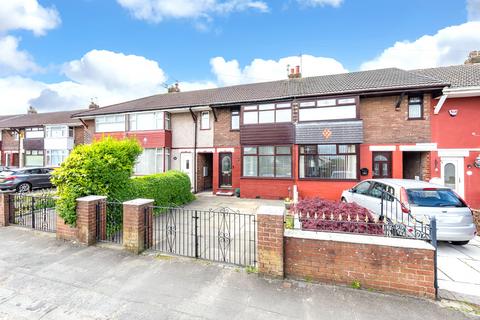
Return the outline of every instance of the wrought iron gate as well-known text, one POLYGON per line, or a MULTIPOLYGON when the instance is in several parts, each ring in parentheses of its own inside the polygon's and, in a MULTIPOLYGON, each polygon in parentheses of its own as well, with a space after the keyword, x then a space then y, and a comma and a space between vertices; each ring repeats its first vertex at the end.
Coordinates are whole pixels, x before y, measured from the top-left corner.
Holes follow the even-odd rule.
POLYGON ((226 208, 222 208, 218 210, 199 210, 179 208, 152 207, 153 216, 149 218, 149 214, 146 214, 145 223, 146 228, 145 237, 145 246, 154 250, 172 254, 227 263, 244 266, 256 266, 256 253, 256 220, 254 214, 246 214, 226 208), (152 235, 148 238, 149 231, 151 226, 152 235), (152 219, 150 224, 148 219, 152 219))
POLYGON ((22 227, 29 228, 41 231, 52 232, 56 232, 56 223, 57 217, 55 207, 56 200, 55 197, 49 194, 34 194, 16 193, 9 195, 9 223, 15 225, 22 227))

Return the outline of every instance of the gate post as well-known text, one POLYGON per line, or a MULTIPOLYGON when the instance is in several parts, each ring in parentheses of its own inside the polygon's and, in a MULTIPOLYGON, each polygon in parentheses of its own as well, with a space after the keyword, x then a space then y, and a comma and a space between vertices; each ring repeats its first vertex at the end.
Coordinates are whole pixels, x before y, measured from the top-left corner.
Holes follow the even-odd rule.
POLYGON ((284 218, 285 208, 277 206, 262 206, 257 209, 258 230, 257 228, 259 273, 264 275, 283 278, 284 276, 284 218))
POLYGON ((105 204, 107 197, 103 196, 85 196, 87 197, 77 198, 77 217, 78 239, 81 243, 88 245, 92 245, 96 242, 97 226, 97 221, 96 212, 97 204, 100 204, 100 208, 105 208, 105 204))
POLYGON ((133 253, 138 254, 145 250, 145 214, 150 213, 149 209, 153 206, 154 200, 150 199, 137 199, 129 201, 123 203, 123 243, 124 249, 133 253))
POLYGON ((4 227, 9 225, 10 213, 10 196, 11 192, 0 192, 0 227, 4 227))

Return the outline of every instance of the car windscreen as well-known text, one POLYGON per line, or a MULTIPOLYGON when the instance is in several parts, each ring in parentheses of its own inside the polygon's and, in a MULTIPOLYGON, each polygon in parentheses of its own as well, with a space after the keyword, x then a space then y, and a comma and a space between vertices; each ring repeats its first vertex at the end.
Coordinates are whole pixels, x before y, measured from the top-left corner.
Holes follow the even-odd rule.
POLYGON ((452 190, 448 189, 408 189, 407 193, 410 204, 422 207, 466 207, 466 205, 452 190))

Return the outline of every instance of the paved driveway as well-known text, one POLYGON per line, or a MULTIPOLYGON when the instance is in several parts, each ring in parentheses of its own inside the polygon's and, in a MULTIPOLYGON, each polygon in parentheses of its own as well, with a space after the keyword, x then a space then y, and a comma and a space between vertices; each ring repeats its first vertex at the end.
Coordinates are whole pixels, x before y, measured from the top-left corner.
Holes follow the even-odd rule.
POLYGON ((197 199, 186 206, 186 208, 197 209, 218 209, 223 207, 227 207, 234 210, 237 210, 243 213, 255 213, 257 208, 263 205, 272 206, 285 206, 282 200, 253 199, 238 198, 234 196, 219 196, 215 195, 210 192, 204 192, 202 193, 196 194, 197 199))
POLYGON ((248 274, 242 269, 187 259, 146 256, 133 256, 121 251, 95 247, 82 247, 55 240, 52 236, 12 227, 0 228, 0 319, 56 319, 275 319, 342 319, 449 320, 470 319, 464 314, 441 306, 435 302, 339 287, 261 279, 256 274, 248 274))
POLYGON ((438 249, 438 274, 440 293, 443 297, 459 300, 473 302, 480 305, 480 237, 477 237, 465 246, 457 246, 441 242, 438 249))

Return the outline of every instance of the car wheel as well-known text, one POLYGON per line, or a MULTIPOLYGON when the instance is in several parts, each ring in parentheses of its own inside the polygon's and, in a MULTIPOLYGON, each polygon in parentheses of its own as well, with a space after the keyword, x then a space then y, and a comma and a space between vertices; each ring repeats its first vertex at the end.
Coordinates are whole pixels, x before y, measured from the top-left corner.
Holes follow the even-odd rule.
POLYGON ((451 243, 454 245, 466 245, 470 242, 468 241, 452 241, 451 243))
POLYGON ((31 187, 29 183, 20 183, 17 187, 17 192, 25 193, 26 192, 30 192, 31 188, 31 187))

